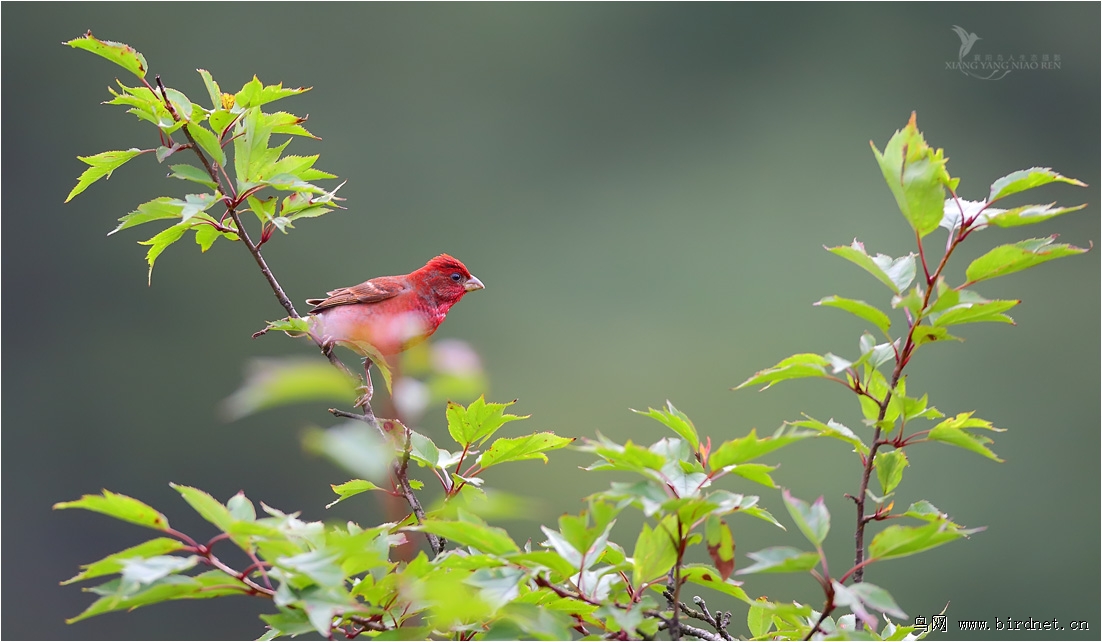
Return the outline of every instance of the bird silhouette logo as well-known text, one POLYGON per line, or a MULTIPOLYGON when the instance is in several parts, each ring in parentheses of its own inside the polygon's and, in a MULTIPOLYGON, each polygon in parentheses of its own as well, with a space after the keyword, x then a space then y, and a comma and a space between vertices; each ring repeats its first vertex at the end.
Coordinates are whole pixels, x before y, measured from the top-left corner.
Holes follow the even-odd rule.
POLYGON ((972 71, 965 63, 965 58, 972 49, 976 42, 982 38, 958 25, 954 25, 952 29, 957 35, 961 42, 958 55, 958 59, 959 63, 958 68, 962 74, 984 80, 997 80, 1006 76, 1011 70, 1005 69, 994 68, 989 75, 981 75, 972 71))

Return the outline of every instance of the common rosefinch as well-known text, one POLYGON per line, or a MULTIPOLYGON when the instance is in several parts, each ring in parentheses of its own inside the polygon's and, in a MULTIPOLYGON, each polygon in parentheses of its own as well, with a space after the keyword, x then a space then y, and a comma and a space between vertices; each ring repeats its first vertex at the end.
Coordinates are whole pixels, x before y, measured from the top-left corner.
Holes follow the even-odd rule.
POLYGON ((462 262, 445 253, 433 258, 423 267, 407 275, 378 277, 357 285, 330 291, 326 299, 309 299, 312 331, 327 349, 337 344, 344 345, 369 358, 388 357, 399 353, 431 336, 445 319, 448 312, 466 293, 484 288, 483 283, 469 272, 462 262))

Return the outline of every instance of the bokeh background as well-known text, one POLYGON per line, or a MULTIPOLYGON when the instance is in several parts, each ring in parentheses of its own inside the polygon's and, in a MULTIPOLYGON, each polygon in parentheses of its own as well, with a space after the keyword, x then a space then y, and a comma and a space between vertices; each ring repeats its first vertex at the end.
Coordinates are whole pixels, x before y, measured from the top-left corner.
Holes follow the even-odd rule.
MULTIPOLYGON (((52 503, 106 488, 136 496, 163 510, 178 529, 210 532, 167 485, 170 480, 202 487, 224 500, 237 491, 311 519, 380 520, 378 506, 365 496, 324 511, 346 473, 300 450, 304 427, 331 423, 322 404, 269 412, 227 425, 217 406, 240 383, 246 362, 258 356, 317 354, 280 334, 250 342, 248 334, 282 312, 244 249, 222 241, 203 257, 190 241, 169 248, 146 287, 144 228, 105 238, 117 218, 154 196, 186 192, 149 158, 135 161, 66 206, 61 202, 84 167, 75 156, 156 143, 149 128, 105 101, 107 84, 126 73, 100 58, 59 45, 87 31, 136 46, 169 84, 205 101, 197 67, 209 69, 227 92, 251 78, 315 87, 282 107, 310 117, 308 128, 325 140, 293 142, 294 153, 322 153, 318 166, 347 179, 345 210, 302 225, 265 247, 270 263, 295 301, 381 274, 408 272, 441 251, 461 257, 488 288, 457 305, 438 336, 464 338, 483 355, 492 400, 516 399, 527 429, 651 442, 663 435, 659 425, 627 411, 672 401, 715 441, 774 428, 802 412, 859 426, 858 405, 839 388, 813 381, 793 382, 763 393, 728 389, 783 357, 802 350, 855 355, 860 323, 840 311, 811 308, 822 295, 837 294, 886 305, 885 290, 865 274, 821 249, 860 238, 872 250, 899 256, 913 243, 870 154, 916 111, 929 141, 946 149, 963 197, 981 199, 992 180, 1019 168, 1049 165, 1092 186, 1047 188, 1029 201, 1091 202, 1089 209, 1034 228, 977 233, 949 272, 958 283, 968 259, 999 243, 1055 233, 1077 246, 1099 241, 1099 6, 1095 4, 933 5, 427 4, 3 4, 3 637, 100 639, 255 638, 263 629, 253 614, 270 606, 247 598, 166 605, 64 625, 94 597, 57 584, 83 564, 145 539, 150 533, 91 513, 50 511, 52 503), (960 49, 953 24, 982 36, 972 53, 1060 57, 1060 70, 1019 71, 987 83, 947 68, 960 49)), ((911 615, 938 613, 950 601, 950 624, 962 619, 1086 620, 1099 636, 1099 255, 1098 250, 979 287, 989 297, 1020 297, 1015 326, 965 326, 965 343, 923 349, 913 365, 909 391, 925 390, 947 414, 971 410, 1007 429, 994 444, 1005 465, 942 445, 914 447, 897 506, 925 497, 965 525, 989 527, 970 540, 871 568, 867 579, 885 586, 911 615)), ((777 480, 808 500, 823 493, 835 518, 829 551, 839 567, 851 558, 852 506, 841 495, 856 488, 857 466, 842 444, 812 439, 780 452, 777 480)), ((579 470, 590 458, 560 452, 546 465, 503 466, 487 483, 530 495, 535 520, 504 522, 522 539, 615 478, 579 470)), ((752 577, 748 592, 819 604, 816 585, 804 576, 752 577)), ((753 519, 734 519, 739 553, 803 540, 753 519)), ((746 486, 776 513, 784 515, 779 492, 746 486)), ((436 411, 421 426, 443 439, 443 412, 436 411)), ((614 538, 633 540, 627 516, 614 538)), ((1069 630, 1026 637, 1074 638, 1069 630)))

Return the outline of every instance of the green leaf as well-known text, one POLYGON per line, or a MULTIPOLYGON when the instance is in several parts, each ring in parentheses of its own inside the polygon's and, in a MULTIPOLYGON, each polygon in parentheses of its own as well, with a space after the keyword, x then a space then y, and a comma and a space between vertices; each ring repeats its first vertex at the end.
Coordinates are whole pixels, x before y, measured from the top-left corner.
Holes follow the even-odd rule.
POLYGON ((861 582, 847 587, 851 593, 857 595, 866 606, 880 612, 901 619, 909 617, 900 608, 889 593, 885 589, 867 582, 861 582))
POLYGON ((805 552, 792 547, 778 546, 764 549, 756 552, 748 553, 748 557, 756 562, 752 565, 739 570, 735 573, 739 575, 758 573, 784 573, 809 571, 819 563, 819 555, 814 552, 805 552))
POLYGON ((1051 260, 1087 252, 1087 248, 1081 248, 1065 244, 1053 244, 1056 235, 1045 238, 1023 240, 1017 243, 998 246, 972 262, 965 271, 968 282, 972 283, 1009 274, 1029 268, 1051 260))
POLYGON ((634 410, 632 412, 650 417, 664 424, 689 443, 694 452, 698 451, 700 443, 697 431, 691 420, 683 413, 674 407, 672 403, 667 400, 666 409, 661 410, 650 408, 645 412, 634 410))
POLYGON ((135 593, 126 593, 122 592, 124 581, 120 578, 90 590, 102 596, 79 615, 65 621, 68 625, 94 616, 116 611, 128 611, 146 605, 178 599, 203 599, 244 593, 246 589, 232 578, 217 569, 195 576, 170 575, 135 593))
POLYGON ((256 517, 255 507, 252 503, 245 495, 243 491, 240 491, 227 501, 226 505, 232 517, 238 521, 255 521, 256 517))
POLYGON ((319 586, 333 588, 342 586, 344 581, 344 575, 337 561, 340 558, 338 554, 325 548, 314 550, 288 557, 276 558, 274 563, 278 568, 288 570, 303 575, 319 586))
POLYGON ((80 157, 76 158, 91 166, 80 175, 77 185, 70 192, 64 202, 68 202, 84 191, 92 184, 102 178, 110 178, 113 171, 135 157, 146 152, 136 148, 132 148, 125 151, 106 151, 92 156, 80 157))
POLYGON ((964 530, 942 520, 915 527, 896 525, 890 526, 876 535, 869 546, 869 557, 879 561, 909 556, 966 536, 981 529, 964 530))
POLYGON ((946 170, 946 161, 943 150, 930 148, 917 128, 915 113, 913 112, 908 124, 891 138, 882 153, 870 142, 875 157, 903 215, 921 238, 938 228, 943 214, 944 190, 951 180, 946 170))
POLYGON ((179 179, 192 181, 206 186, 212 189, 217 189, 218 186, 203 169, 191 165, 179 164, 170 166, 171 172, 170 176, 179 179))
POLYGON ((204 69, 197 69, 197 72, 200 74, 211 101, 212 109, 216 110, 222 107, 221 94, 222 93, 218 84, 213 78, 210 72, 204 69))
POLYGON ((759 638, 765 636, 772 628, 773 622, 772 613, 758 602, 766 600, 760 597, 759 600, 754 602, 749 608, 747 616, 747 625, 753 638, 759 638))
POLYGON ((917 347, 929 343, 940 341, 962 341, 959 337, 951 335, 944 327, 938 326, 919 325, 915 327, 912 336, 913 343, 917 347))
POLYGON ((142 204, 134 211, 119 219, 120 223, 108 236, 125 229, 153 221, 172 218, 179 218, 182 208, 179 200, 169 197, 161 197, 142 204))
POLYGON ((741 587, 742 582, 730 579, 721 579, 716 569, 704 564, 685 564, 681 570, 681 577, 682 581, 700 585, 732 597, 749 604, 751 600, 741 587))
POLYGON ((494 465, 512 461, 518 461, 534 459, 542 459, 546 464, 547 458, 543 453, 550 450, 561 449, 572 443, 575 438, 560 437, 550 432, 542 432, 515 438, 500 438, 494 441, 490 448, 479 457, 478 463, 484 469, 494 465))
POLYGON ((712 470, 718 470, 734 464, 742 464, 757 458, 782 447, 813 435, 811 432, 796 432, 782 428, 772 436, 761 438, 757 437, 756 428, 752 429, 747 436, 737 439, 722 443, 709 457, 708 464, 712 470))
POLYGON ((863 301, 845 298, 832 295, 824 298, 813 305, 839 308, 871 323, 878 328, 886 335, 888 335, 891 323, 889 317, 879 309, 863 301))
POLYGON ((782 493, 782 497, 790 515, 801 531, 809 541, 817 546, 821 546, 829 531, 830 525, 830 516, 821 495, 814 503, 810 504, 791 495, 786 488, 782 493))
POLYGON ((737 390, 751 385, 766 384, 763 389, 767 389, 778 382, 790 379, 813 377, 828 377, 826 367, 830 365, 830 360, 818 354, 806 353, 800 353, 784 359, 774 366, 760 371, 733 389, 737 390))
POLYGON ((1055 182, 1060 182, 1082 187, 1086 187, 1086 184, 1076 179, 1063 176, 1049 168, 1034 167, 1029 169, 1015 171, 997 180, 992 184, 987 202, 992 202, 1010 195, 1055 182))
POLYGON ((948 309, 944 312, 935 315, 931 313, 930 317, 934 325, 944 327, 961 324, 981 322, 998 322, 1014 324, 1013 319, 1002 313, 1019 304, 1021 300, 997 300, 993 301, 971 302, 963 302, 948 309))
POLYGON ((148 281, 151 285, 151 276, 154 265, 157 258, 166 248, 181 238, 184 234, 192 225, 187 222, 182 222, 165 229, 146 241, 139 242, 139 244, 150 246, 146 257, 149 268, 148 275, 148 281))
POLYGON ((328 458, 359 478, 382 480, 388 473, 389 467, 396 454, 395 449, 381 438, 378 430, 370 428, 363 422, 351 420, 325 430, 314 428, 307 431, 303 437, 303 446, 308 451, 328 458))
POLYGON ((504 413, 505 409, 514 404, 516 400, 504 404, 486 403, 484 397, 482 395, 467 407, 449 401, 446 412, 449 434, 459 445, 467 447, 476 443, 483 443, 488 439, 505 423, 528 418, 528 415, 518 416, 504 413))
POLYGON ((788 423, 794 426, 811 429, 817 432, 817 436, 828 437, 840 440, 853 445, 858 452, 864 454, 868 454, 868 448, 858 436, 849 428, 831 419, 824 423, 804 414, 807 419, 788 423))
POLYGON ((435 534, 462 545, 472 547, 484 553, 492 555, 502 555, 519 552, 520 549, 504 529, 490 526, 479 520, 475 522, 463 521, 447 521, 430 519, 417 526, 409 527, 409 530, 421 531, 435 534))
POLYGON ((863 244, 855 239, 850 246, 826 247, 827 250, 854 263, 871 274, 891 289, 894 293, 898 294, 908 287, 914 279, 916 272, 915 257, 913 253, 897 258, 893 258, 883 254, 878 254, 874 257, 867 254, 863 244))
POLYGON ((374 490, 384 490, 372 482, 364 480, 355 479, 338 485, 331 485, 332 490, 339 495, 338 499, 326 505, 327 509, 344 500, 367 491, 374 490))
POLYGON ((873 461, 879 483, 885 495, 891 493, 901 481, 903 474, 903 469, 909 465, 906 455, 901 449, 878 453, 873 461))
MULTIPOLYGON (((229 420, 236 420, 263 410, 290 404, 319 401, 344 403, 352 400, 356 397, 357 382, 346 373, 332 367, 329 363, 315 359, 289 358, 255 359, 246 370, 245 380, 239 389, 222 402, 222 411, 229 420)), ((302 324, 294 324, 297 329, 302 324)))
POLYGON ((149 585, 170 575, 174 575, 192 568, 198 563, 199 559, 196 555, 185 557, 166 555, 160 555, 147 558, 134 558, 121 560, 122 568, 120 572, 123 583, 130 582, 137 586, 149 585))
POLYGON ((121 520, 162 531, 169 529, 168 521, 165 516, 144 503, 128 496, 104 490, 102 495, 84 495, 81 499, 67 502, 57 503, 52 507, 56 510, 62 509, 79 508, 104 514, 121 520))
POLYGON ((779 466, 770 466, 765 464, 755 463, 744 463, 735 465, 730 468, 730 472, 749 480, 760 484, 770 488, 777 488, 777 485, 769 474, 771 471, 776 470, 779 466))
POLYGON ((221 146, 217 135, 197 123, 189 122, 185 126, 186 130, 195 140, 202 150, 206 152, 210 157, 220 165, 224 165, 226 161, 225 153, 221 146))
POLYGON ((177 551, 184 547, 183 543, 175 539, 160 537, 126 549, 89 564, 81 565, 82 571, 75 576, 60 583, 63 585, 111 574, 119 573, 123 567, 123 561, 131 559, 144 559, 177 551))
POLYGON ((1064 214, 1081 210, 1085 208, 1087 204, 1070 207, 1054 207, 1055 203, 1051 203, 1047 205, 1026 205, 1007 210, 999 210, 989 209, 988 214, 984 216, 984 221, 988 224, 1005 228, 1036 224, 1064 214))
POLYGON ((264 331, 282 331, 287 333, 292 336, 299 336, 309 332, 309 323, 307 318, 291 318, 286 318, 268 322, 264 331))
POLYGON ((676 525, 672 517, 668 517, 653 528, 644 523, 636 541, 632 557, 632 586, 638 589, 663 579, 677 560, 676 525))
POLYGON ((730 530, 726 523, 717 516, 710 514, 705 523, 705 539, 709 555, 721 577, 724 581, 733 573, 735 566, 734 556, 735 550, 735 544, 730 530))
POLYGON ((178 484, 170 483, 171 487, 178 491, 189 505, 206 520, 224 532, 236 521, 226 506, 219 502, 206 492, 193 487, 178 484))
POLYGON ((126 44, 110 41, 102 41, 94 37, 89 29, 85 35, 63 43, 75 48, 87 50, 111 61, 129 71, 140 78, 144 78, 148 69, 146 61, 142 54, 126 44))
POLYGON ((1005 429, 996 428, 988 421, 972 417, 973 412, 966 412, 944 420, 932 429, 926 437, 932 441, 938 441, 969 450, 1001 463, 1004 462, 986 446, 994 441, 984 435, 967 432, 968 429, 980 429, 1004 433, 1005 429))

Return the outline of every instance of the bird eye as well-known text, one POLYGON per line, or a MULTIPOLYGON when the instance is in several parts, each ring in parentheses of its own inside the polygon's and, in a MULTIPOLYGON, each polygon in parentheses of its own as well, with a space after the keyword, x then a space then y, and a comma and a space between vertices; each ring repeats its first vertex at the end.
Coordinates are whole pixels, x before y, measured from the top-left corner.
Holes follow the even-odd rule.
POLYGON ((450 275, 450 279, 454 282, 459 282, 463 279, 462 278, 461 274, 457 273, 453 273, 450 275))

